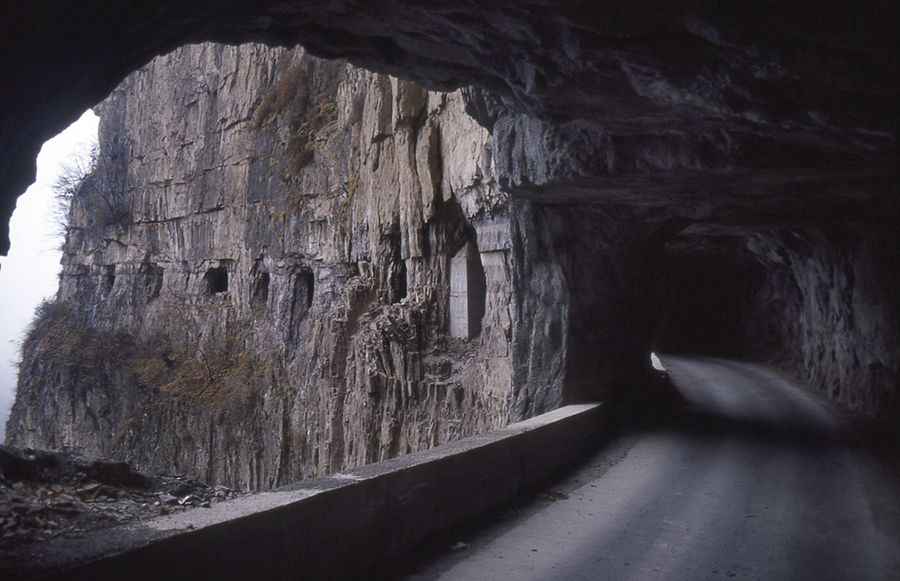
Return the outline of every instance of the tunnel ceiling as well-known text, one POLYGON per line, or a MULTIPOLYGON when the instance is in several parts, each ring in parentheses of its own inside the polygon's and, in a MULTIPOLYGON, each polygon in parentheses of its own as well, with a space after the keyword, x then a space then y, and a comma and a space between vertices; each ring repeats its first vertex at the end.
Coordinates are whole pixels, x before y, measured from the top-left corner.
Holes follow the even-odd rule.
POLYGON ((892 2, 856 2, 837 9, 826 4, 756 2, 739 9, 725 3, 692 2, 688 8, 658 7, 639 2, 603 3, 504 0, 495 2, 304 0, 210 2, 185 0, 144 3, 42 0, 7 4, 0 28, 0 59, 7 73, 1 98, 0 145, 5 153, 0 164, 0 251, 6 252, 8 219, 16 199, 34 178, 35 157, 42 143, 99 100, 132 69, 181 44, 204 40, 232 43, 258 41, 280 45, 302 44, 319 56, 338 58, 444 89, 467 85, 469 111, 494 131, 498 179, 515 194, 555 202, 610 201, 660 210, 686 219, 727 221, 751 214, 758 220, 788 220, 840 214, 880 220, 896 218, 896 149, 897 113, 896 8, 892 2))

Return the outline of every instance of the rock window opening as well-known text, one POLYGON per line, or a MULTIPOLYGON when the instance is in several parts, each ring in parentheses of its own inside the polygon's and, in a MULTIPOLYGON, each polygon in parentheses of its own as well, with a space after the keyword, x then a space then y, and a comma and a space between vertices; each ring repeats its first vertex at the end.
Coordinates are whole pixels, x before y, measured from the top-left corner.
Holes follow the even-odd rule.
POLYGON ((251 298, 251 302, 255 309, 264 309, 268 302, 270 278, 269 272, 262 272, 255 277, 251 298))
POLYGON ((314 276, 312 272, 302 272, 299 277, 298 285, 304 290, 305 300, 305 306, 307 310, 312 306, 314 294, 314 276))
POLYGON ((141 265, 140 269, 140 273, 143 277, 144 289, 144 293, 148 301, 158 298, 162 288, 164 272, 162 268, 154 264, 146 263, 141 265))
POLYGON ((401 259, 391 265, 390 282, 391 303, 398 303, 407 297, 407 274, 405 262, 401 259))
POLYGON ((216 267, 208 270, 204 277, 207 294, 211 295, 226 292, 228 291, 228 273, 226 267, 216 267))
POLYGON ((103 275, 102 286, 103 294, 108 294, 112 291, 115 281, 116 276, 115 271, 115 265, 104 266, 103 275))
POLYGON ((453 337, 469 339, 478 335, 481 330, 481 322, 485 312, 486 296, 486 286, 485 275, 478 249, 474 242, 468 241, 451 260, 450 277, 451 284, 450 301, 450 333, 453 337))
POLYGON ((294 277, 293 290, 293 294, 291 306, 290 339, 294 339, 297 335, 300 323, 305 319, 308 312, 312 305, 315 290, 314 273, 307 271, 297 273, 294 277))
POLYGON ((395 228, 389 235, 388 240, 390 251, 390 259, 387 270, 387 281, 388 300, 393 304, 399 303, 407 297, 407 271, 405 262, 402 251, 402 238, 399 229, 395 228))

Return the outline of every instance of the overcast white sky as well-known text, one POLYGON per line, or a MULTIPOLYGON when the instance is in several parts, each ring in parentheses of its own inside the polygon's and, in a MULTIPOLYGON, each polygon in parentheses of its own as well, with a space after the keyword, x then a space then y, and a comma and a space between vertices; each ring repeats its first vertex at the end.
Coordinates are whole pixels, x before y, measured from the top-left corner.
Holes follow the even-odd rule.
POLYGON ((43 298, 55 295, 61 255, 59 249, 61 242, 53 215, 54 202, 51 188, 63 162, 87 147, 96 140, 98 119, 91 111, 86 111, 81 118, 59 135, 45 143, 38 157, 36 182, 19 198, 10 223, 11 235, 11 249, 7 257, 0 257, 0 444, 5 440, 5 425, 15 392, 16 374, 15 363, 19 356, 19 347, 24 331, 31 319, 36 306, 43 298))

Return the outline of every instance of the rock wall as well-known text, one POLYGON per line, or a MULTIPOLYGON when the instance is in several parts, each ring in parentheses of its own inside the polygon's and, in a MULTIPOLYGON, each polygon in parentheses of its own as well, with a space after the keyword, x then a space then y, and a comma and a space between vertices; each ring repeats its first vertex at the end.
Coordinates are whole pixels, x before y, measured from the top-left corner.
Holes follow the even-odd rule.
POLYGON ((669 245, 665 275, 667 315, 657 329, 656 349, 753 358, 777 364, 850 412, 894 422, 900 407, 900 244, 895 230, 877 224, 849 224, 827 227, 800 227, 734 228, 724 236, 704 236, 701 231, 669 245))
POLYGON ((831 228, 779 229, 761 232, 750 238, 748 246, 763 262, 768 274, 756 295, 753 314, 746 325, 755 343, 768 346, 769 356, 847 409, 867 415, 893 419, 900 410, 900 254, 900 241, 894 228, 850 224, 831 228))
POLYGON ((656 291, 653 264, 660 258, 662 224, 633 209, 605 206, 565 205, 545 205, 514 199, 513 241, 515 318, 518 322, 513 338, 514 360, 514 385, 519 414, 529 415, 565 402, 605 400, 619 392, 641 390, 647 377, 650 341, 660 307, 654 298, 656 291))
POLYGON ((128 460, 144 470, 187 473, 231 486, 263 488, 390 457, 496 427, 550 405, 516 406, 512 384, 513 288, 508 198, 494 184, 490 134, 465 113, 461 94, 429 92, 412 83, 308 56, 302 51, 245 46, 193 45, 158 58, 126 79, 97 109, 101 117, 99 165, 72 201, 59 298, 41 311, 25 345, 19 388, 8 432, 11 445, 78 449, 85 453, 128 460), (451 258, 467 244, 474 244, 484 280, 480 331, 468 340, 449 336, 451 258))
MULTIPOLYGON (((412 1, 266 0, 228 3, 193 0, 166 0, 125 6, 97 0, 8 3, 0 47, 0 63, 10 74, 0 101, 0 251, 6 251, 5 222, 17 196, 34 177, 34 160, 42 143, 107 94, 121 79, 153 58, 191 41, 256 42, 283 46, 304 45, 320 57, 349 59, 355 64, 449 90, 472 84, 486 90, 510 113, 498 120, 497 133, 511 128, 528 132, 532 146, 540 133, 566 153, 540 170, 548 180, 574 176, 595 186, 582 192, 596 200, 611 195, 678 197, 705 206, 714 198, 736 199, 782 186, 775 196, 806 200, 799 187, 834 199, 844 193, 830 181, 896 185, 897 86, 896 5, 880 0, 859 0, 853 3, 720 3, 596 3, 550 0, 500 0, 462 5, 453 0, 412 1), (697 171, 712 179, 699 188, 697 171)), ((882 187, 863 207, 874 208, 896 192, 882 187)), ((498 141, 499 159, 509 158, 506 139, 498 141)), ((822 209, 820 202, 805 209, 822 209)))

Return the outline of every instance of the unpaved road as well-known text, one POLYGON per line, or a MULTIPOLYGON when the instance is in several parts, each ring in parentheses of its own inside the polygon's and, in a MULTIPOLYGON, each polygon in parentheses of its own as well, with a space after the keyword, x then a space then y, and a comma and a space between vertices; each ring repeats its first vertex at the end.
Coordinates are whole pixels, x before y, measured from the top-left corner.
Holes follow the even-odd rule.
POLYGON ((739 579, 810 581, 900 580, 900 499, 894 474, 861 448, 847 445, 841 435, 842 423, 824 402, 765 367, 720 359, 662 357, 687 405, 666 425, 622 437, 603 448, 587 464, 539 499, 473 536, 412 574, 410 580, 700 580, 739 579))

